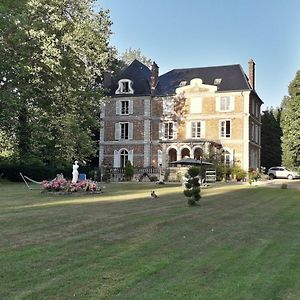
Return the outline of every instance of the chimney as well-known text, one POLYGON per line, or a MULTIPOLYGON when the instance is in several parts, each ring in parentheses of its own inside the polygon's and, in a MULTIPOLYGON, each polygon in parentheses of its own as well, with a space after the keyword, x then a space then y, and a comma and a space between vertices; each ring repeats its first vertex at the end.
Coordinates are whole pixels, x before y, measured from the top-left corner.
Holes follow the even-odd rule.
POLYGON ((248 63, 249 65, 249 82, 253 90, 255 90, 255 62, 252 60, 254 59, 250 59, 248 63))
POLYGON ((153 94, 155 91, 156 87, 158 83, 159 68, 157 64, 154 62, 153 61, 151 68, 151 72, 150 83, 151 93, 153 94))

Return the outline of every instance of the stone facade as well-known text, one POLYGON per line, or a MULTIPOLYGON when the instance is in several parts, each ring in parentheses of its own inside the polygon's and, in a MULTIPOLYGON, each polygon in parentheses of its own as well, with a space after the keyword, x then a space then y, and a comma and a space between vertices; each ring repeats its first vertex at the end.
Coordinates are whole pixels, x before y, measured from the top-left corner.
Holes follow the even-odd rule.
MULTIPOLYGON (((144 94, 135 94, 136 87, 134 86, 135 78, 128 75, 123 79, 134 83, 131 90, 122 94, 120 86, 123 80, 119 80, 118 94, 114 94, 113 89, 111 97, 106 103, 102 110, 102 127, 100 134, 99 165, 108 165, 115 168, 123 168, 127 160, 131 160, 135 168, 167 168, 171 161, 180 159, 186 156, 198 158, 204 158, 210 153, 224 153, 224 163, 229 165, 238 164, 245 170, 260 167, 260 130, 261 126, 260 113, 261 100, 249 85, 249 88, 234 90, 219 89, 218 84, 211 84, 203 83, 201 78, 195 78, 176 88, 171 95, 160 95, 155 92, 156 86, 161 83, 157 77, 158 68, 156 64, 151 76, 145 73, 149 81, 149 92, 144 94)), ((251 69, 251 78, 254 79, 254 69, 251 69)), ((254 68, 254 62, 248 65, 254 68)), ((143 72, 138 79, 142 80, 143 72)))

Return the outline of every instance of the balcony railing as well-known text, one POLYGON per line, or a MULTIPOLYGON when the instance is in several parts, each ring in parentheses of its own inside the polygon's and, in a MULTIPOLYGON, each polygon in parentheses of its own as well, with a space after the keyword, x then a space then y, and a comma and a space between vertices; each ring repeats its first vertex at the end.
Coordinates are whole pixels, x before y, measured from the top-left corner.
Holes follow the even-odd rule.
MULTIPOLYGON (((150 167, 146 168, 134 168, 134 174, 145 174, 143 173, 150 174, 155 174, 159 173, 159 168, 155 168, 150 167)), ((111 174, 124 174, 125 172, 125 168, 111 168, 110 171, 111 174)))

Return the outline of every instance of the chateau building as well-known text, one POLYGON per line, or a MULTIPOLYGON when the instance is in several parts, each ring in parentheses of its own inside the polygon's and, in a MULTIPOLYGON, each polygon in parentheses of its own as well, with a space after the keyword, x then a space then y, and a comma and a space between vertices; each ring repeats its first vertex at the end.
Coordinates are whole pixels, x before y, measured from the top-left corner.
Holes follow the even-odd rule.
POLYGON ((205 158, 216 153, 222 154, 224 164, 229 165, 237 164, 247 171, 251 168, 260 168, 260 152, 261 116, 260 112, 262 101, 255 91, 255 64, 253 60, 249 60, 249 72, 247 76, 240 65, 230 65, 199 68, 176 69, 159 76, 159 68, 155 62, 150 69, 139 61, 135 60, 123 72, 119 77, 112 80, 110 87, 110 96, 103 106, 101 116, 102 127, 100 131, 99 166, 106 165, 116 168, 123 168, 129 159, 136 168, 160 167, 167 168, 171 162, 187 156, 198 159, 205 158))

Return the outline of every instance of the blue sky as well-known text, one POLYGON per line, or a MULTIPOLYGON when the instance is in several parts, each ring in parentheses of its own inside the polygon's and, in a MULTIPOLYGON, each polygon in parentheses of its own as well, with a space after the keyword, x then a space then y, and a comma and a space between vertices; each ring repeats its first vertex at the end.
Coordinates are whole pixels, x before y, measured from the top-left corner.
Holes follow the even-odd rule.
POLYGON ((248 62, 251 57, 256 62, 256 90, 264 102, 264 108, 272 106, 279 106, 284 96, 288 94, 288 85, 294 79, 296 72, 300 67, 300 0, 294 0, 171 0, 99 0, 97 5, 110 10, 110 16, 113 23, 112 30, 111 45, 115 46, 120 53, 130 48, 140 49, 144 55, 156 61, 160 68, 160 75, 175 68, 201 67, 234 64, 240 64, 248 75, 248 62))

